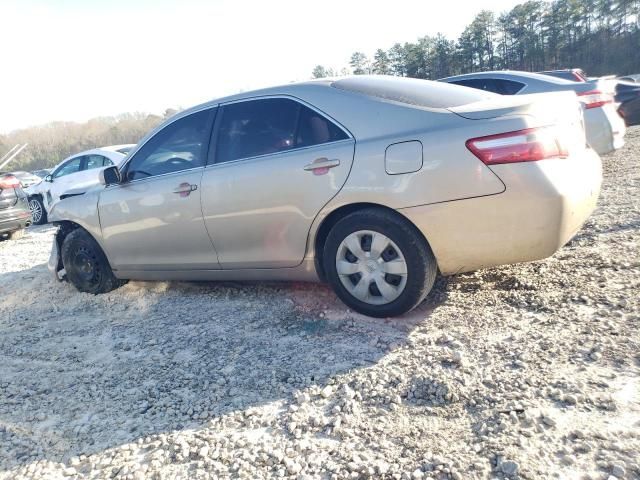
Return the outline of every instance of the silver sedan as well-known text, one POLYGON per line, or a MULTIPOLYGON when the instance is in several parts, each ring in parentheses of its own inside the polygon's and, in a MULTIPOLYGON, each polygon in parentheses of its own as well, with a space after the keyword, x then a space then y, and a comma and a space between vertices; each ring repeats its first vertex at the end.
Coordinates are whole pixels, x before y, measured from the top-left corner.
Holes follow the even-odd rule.
POLYGON ((525 95, 535 93, 566 91, 574 91, 583 106, 586 135, 587 141, 596 152, 602 155, 623 147, 626 128, 623 118, 618 113, 614 98, 614 89, 615 83, 605 79, 599 79, 577 82, 542 74, 517 71, 489 71, 460 75, 443 79, 441 81, 505 95, 525 95))
POLYGON ((97 293, 109 291, 129 280, 327 280, 341 299, 356 312, 379 317, 400 315, 416 307, 429 293, 438 272, 446 275, 509 263, 535 260, 551 255, 574 235, 595 207, 601 183, 601 164, 598 155, 586 146, 580 107, 573 93, 506 97, 444 83, 382 76, 361 76, 293 84, 222 98, 180 113, 149 134, 132 150, 123 166, 106 168, 101 175, 102 184, 56 203, 50 217, 59 227, 49 265, 59 279, 67 279, 83 292, 97 293))

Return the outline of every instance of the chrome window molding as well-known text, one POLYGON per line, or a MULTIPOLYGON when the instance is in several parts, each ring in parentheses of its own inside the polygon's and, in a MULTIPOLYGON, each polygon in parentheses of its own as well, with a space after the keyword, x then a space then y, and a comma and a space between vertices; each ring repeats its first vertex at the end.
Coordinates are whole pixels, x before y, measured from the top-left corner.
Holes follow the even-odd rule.
POLYGON ((180 170, 174 172, 170 172, 132 180, 118 184, 108 185, 106 188, 124 187, 128 185, 151 181, 158 178, 162 178, 168 176, 181 174, 187 172, 191 172, 199 169, 203 170, 206 166, 199 166, 191 168, 180 170))

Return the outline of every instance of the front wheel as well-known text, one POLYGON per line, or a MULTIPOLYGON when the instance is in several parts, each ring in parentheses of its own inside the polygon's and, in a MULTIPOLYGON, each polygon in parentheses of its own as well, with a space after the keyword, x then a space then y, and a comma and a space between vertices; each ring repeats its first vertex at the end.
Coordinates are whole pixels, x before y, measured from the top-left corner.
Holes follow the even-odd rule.
POLYGON ((44 206, 42 201, 37 197, 30 197, 29 200, 29 207, 31 211, 32 219, 34 224, 39 225, 47 223, 47 214, 44 206))
POLYGON ((96 294, 109 292, 127 283, 115 277, 104 253, 98 244, 89 233, 80 228, 69 233, 64 240, 61 250, 61 255, 63 266, 66 272, 67 279, 81 292, 96 294))
POLYGON ((324 246, 323 261, 328 280, 341 300, 355 311, 373 317, 390 317, 405 314, 422 302, 433 286, 437 271, 436 261, 428 244, 411 223, 396 213, 377 209, 366 209, 349 214, 337 222, 330 232, 324 246))

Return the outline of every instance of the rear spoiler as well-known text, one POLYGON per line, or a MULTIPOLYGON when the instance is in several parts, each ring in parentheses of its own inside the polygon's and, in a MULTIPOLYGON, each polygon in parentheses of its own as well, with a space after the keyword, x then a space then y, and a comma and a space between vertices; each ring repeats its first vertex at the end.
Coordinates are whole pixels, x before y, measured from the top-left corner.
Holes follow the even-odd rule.
POLYGON ((506 95, 465 105, 447 108, 449 111, 461 117, 471 120, 491 119, 504 116, 521 115, 529 115, 548 119, 550 123, 554 122, 558 114, 564 116, 567 110, 572 111, 580 109, 579 104, 575 91, 566 91, 521 95, 506 95))

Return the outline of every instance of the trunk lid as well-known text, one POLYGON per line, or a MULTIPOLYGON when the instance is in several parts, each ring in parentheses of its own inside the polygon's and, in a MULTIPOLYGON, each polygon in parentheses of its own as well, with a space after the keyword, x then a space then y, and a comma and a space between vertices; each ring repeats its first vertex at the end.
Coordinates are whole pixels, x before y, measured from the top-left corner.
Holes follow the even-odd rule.
POLYGON ((14 188, 4 188, 4 190, 0 184, 0 210, 1 210, 15 206, 18 200, 18 197, 14 188))
POLYGON ((526 116, 530 118, 529 123, 531 127, 553 127, 564 141, 569 152, 583 150, 586 145, 586 140, 583 115, 584 109, 574 91, 563 91, 526 95, 502 96, 457 107, 448 108, 451 112, 461 117, 471 120, 491 120, 499 117, 516 116, 526 116))

